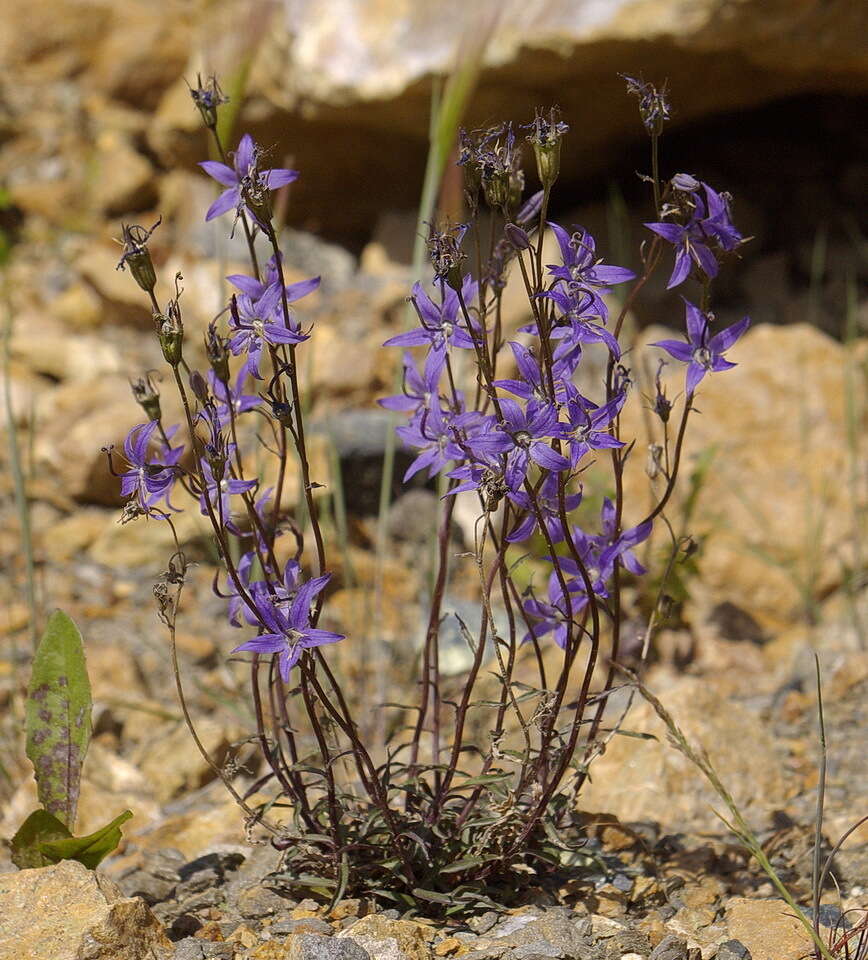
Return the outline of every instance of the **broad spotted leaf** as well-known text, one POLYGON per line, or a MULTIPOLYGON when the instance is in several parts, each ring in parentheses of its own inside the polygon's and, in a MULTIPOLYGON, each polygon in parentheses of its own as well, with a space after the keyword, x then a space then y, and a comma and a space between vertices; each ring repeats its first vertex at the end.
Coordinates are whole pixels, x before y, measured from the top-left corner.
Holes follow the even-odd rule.
POLYGON ((66 825, 45 810, 39 809, 30 814, 11 840, 11 860, 20 869, 27 869, 45 866, 55 862, 43 853, 40 847, 41 843, 68 838, 70 833, 66 825))
POLYGON ((74 622, 59 609, 50 617, 34 658, 26 711, 26 751, 34 767, 39 799, 43 807, 71 830, 75 820, 82 766, 91 736, 91 693, 81 636, 74 622))
POLYGON ((77 860, 90 869, 94 869, 105 857, 116 849, 122 836, 120 826, 134 815, 128 809, 104 827, 85 837, 69 837, 41 843, 40 849, 50 862, 55 863, 61 860, 77 860))

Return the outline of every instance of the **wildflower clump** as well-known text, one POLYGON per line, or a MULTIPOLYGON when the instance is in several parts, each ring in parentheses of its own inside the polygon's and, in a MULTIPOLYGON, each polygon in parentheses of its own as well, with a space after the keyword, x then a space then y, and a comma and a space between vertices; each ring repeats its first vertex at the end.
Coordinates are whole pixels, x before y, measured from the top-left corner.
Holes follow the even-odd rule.
MULTIPOLYGON (((710 288, 722 262, 742 244, 727 195, 684 173, 664 184, 657 175, 656 143, 670 110, 664 94, 642 81, 627 80, 652 141, 653 216, 638 270, 609 263, 587 228, 550 219, 563 139, 570 131, 557 110, 539 112, 527 127, 541 189, 527 196, 521 140, 509 123, 461 134, 459 160, 465 175, 467 222, 429 227, 430 272, 408 291, 415 322, 383 345, 403 348, 401 390, 379 400, 382 407, 405 416, 396 433, 413 458, 404 476, 437 480, 441 494, 436 563, 414 705, 401 707, 385 743, 365 743, 354 697, 328 661, 331 645, 354 640, 322 625, 332 577, 311 474, 298 361, 317 331, 303 319, 304 298, 319 286, 319 276, 288 285, 270 195, 296 181, 297 171, 267 167, 261 147, 247 134, 227 152, 214 119, 224 99, 215 80, 191 92, 221 158, 200 165, 224 189, 204 215, 209 221, 231 212, 249 244, 251 273, 227 277, 234 291, 204 334, 208 371, 191 370, 185 357, 180 282, 163 310, 150 277, 147 243, 154 229, 126 228, 124 260, 152 303, 155 326, 184 415, 182 424, 165 424, 151 374, 135 382, 134 393, 149 419, 130 430, 122 463, 109 456, 135 512, 172 524, 177 489, 192 499, 211 526, 221 568, 213 585, 242 641, 226 652, 249 661, 252 704, 266 771, 247 794, 271 788, 273 799, 253 806, 226 773, 219 771, 249 817, 284 853, 281 880, 336 900, 349 890, 415 910, 422 901, 450 913, 492 904, 492 893, 557 870, 581 843, 574 801, 604 740, 603 716, 621 655, 625 584, 647 572, 639 556, 675 489, 694 396, 704 376, 733 366, 724 356, 750 322, 715 331, 710 288), (686 368, 686 391, 667 400, 658 372, 652 409, 665 429, 654 462, 665 483, 638 523, 626 524, 623 475, 634 441, 621 433, 622 411, 636 397, 623 330, 630 304, 672 247, 675 254, 669 287, 697 284, 701 308, 686 300, 686 339, 656 344, 686 368), (459 561, 478 582, 479 629, 460 624, 472 657, 459 685, 448 685, 439 668, 446 586, 459 561), (450 546, 458 497, 470 500, 477 514, 472 544, 457 561, 450 546), (509 330, 504 319, 503 296, 509 282, 524 289, 529 322, 509 330), (599 510, 585 503, 585 481, 590 469, 609 478, 599 510), (286 504, 288 471, 299 471, 304 512, 286 504), (263 450, 275 459, 269 486, 252 467, 263 450), (291 821, 277 827, 267 813, 275 801, 291 806, 291 821), (483 697, 481 683, 488 672, 498 680, 496 697, 483 697), (521 579, 522 556, 533 555, 536 577, 521 579), (259 265, 257 239, 270 250, 266 264, 259 265), (471 719, 486 710, 485 737, 471 719), (670 450, 669 420, 678 425, 670 450)), ((173 635, 188 560, 178 547, 155 590, 161 617, 173 635)))

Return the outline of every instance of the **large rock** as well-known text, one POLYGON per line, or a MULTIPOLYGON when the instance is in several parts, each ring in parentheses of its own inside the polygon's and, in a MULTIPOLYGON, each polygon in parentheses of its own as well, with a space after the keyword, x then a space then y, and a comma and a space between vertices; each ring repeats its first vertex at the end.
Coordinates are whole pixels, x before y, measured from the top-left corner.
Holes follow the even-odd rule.
MULTIPOLYGON (((720 822, 711 808, 723 809, 719 799, 690 761, 667 742, 667 729, 647 703, 638 701, 624 722, 624 730, 653 734, 656 739, 644 740, 618 735, 611 740, 604 755, 594 760, 591 780, 583 787, 579 801, 583 809, 613 814, 622 822, 652 820, 671 831, 720 830, 720 822)), ((706 679, 679 677, 666 690, 656 686, 655 691, 693 746, 705 748, 725 787, 730 791, 749 823, 762 824, 764 816, 784 804, 790 795, 782 753, 758 716, 734 705, 732 699, 721 693, 706 679)))
POLYGON ((753 960, 798 960, 813 951, 812 941, 804 927, 782 900, 751 900, 743 898, 734 898, 727 903, 726 918, 729 935, 745 946, 753 960))
POLYGON ((76 861, 63 861, 57 865, 0 875, 0 960, 143 960, 157 956, 156 950, 169 949, 171 945, 161 924, 142 900, 137 898, 125 899, 112 881, 86 868, 76 861))
MULTIPOLYGON (((809 600, 818 601, 842 583, 843 572, 856 547, 855 510, 864 509, 866 488, 849 483, 857 454, 848 437, 845 366, 865 353, 865 341, 849 349, 805 323, 784 327, 757 325, 727 355, 739 365, 733 370, 707 376, 696 392, 696 413, 690 417, 679 485, 667 512, 677 528, 689 486, 689 475, 703 455, 714 455, 702 482, 689 532, 706 540, 698 561, 700 575, 689 582, 693 599, 710 609, 723 602, 733 603, 770 628, 803 618, 809 600)), ((637 440, 637 449, 627 468, 625 500, 637 506, 627 512, 627 521, 637 521, 648 500, 649 481, 645 469, 649 439, 660 440, 659 422, 653 424, 649 438, 647 406, 635 396, 622 415, 622 437, 637 440)), ((674 335, 672 331, 649 327, 630 359, 642 393, 653 395, 653 384, 642 380, 643 370, 656 371, 658 356, 670 360, 663 372, 669 398, 684 393, 684 368, 657 348, 644 349, 644 344, 674 335)), ((680 417, 680 403, 672 417, 680 417)))

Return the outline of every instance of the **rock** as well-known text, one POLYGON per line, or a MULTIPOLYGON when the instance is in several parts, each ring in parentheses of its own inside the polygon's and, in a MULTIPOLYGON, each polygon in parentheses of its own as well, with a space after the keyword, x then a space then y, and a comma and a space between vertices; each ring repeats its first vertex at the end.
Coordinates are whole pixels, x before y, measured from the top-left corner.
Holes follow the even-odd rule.
POLYGON ((711 960, 715 955, 718 947, 727 937, 726 929, 720 924, 715 923, 715 911, 705 907, 683 907, 666 923, 667 929, 679 936, 684 937, 688 948, 699 951, 700 960, 711 960))
POLYGON ((86 960, 145 960, 153 957, 155 949, 171 947, 162 926, 144 902, 137 898, 125 899, 113 882, 75 861, 61 861, 58 865, 0 875, 0 957, 4 960, 86 960))
POLYGON ((12 356, 24 363, 29 369, 57 380, 92 381, 106 375, 116 375, 122 372, 123 362, 118 350, 103 337, 79 332, 72 335, 51 319, 25 315, 21 316, 11 343, 12 356))
POLYGON ((289 943, 288 960, 371 960, 371 955, 357 940, 348 938, 320 936, 315 934, 300 934, 291 938, 289 943))
POLYGON ((783 900, 751 900, 743 898, 734 898, 726 904, 726 924, 730 938, 739 941, 748 952, 752 960, 797 960, 813 950, 812 940, 802 924, 793 915, 788 905, 783 900))
POLYGON ((157 195, 154 180, 154 171, 147 159, 133 147, 129 140, 116 132, 107 130, 97 138, 97 163, 98 178, 94 186, 94 206, 108 217, 150 209, 156 201, 157 195))
MULTIPOLYGON (((165 803, 186 790, 196 789, 215 779, 216 774, 200 753, 184 723, 177 724, 173 723, 154 730, 152 736, 135 751, 134 761, 144 776, 152 785, 158 799, 165 803)), ((216 764, 222 763, 229 749, 230 739, 224 726, 213 719, 206 717, 197 721, 196 727, 198 735, 204 747, 216 764)))
POLYGON ((79 555, 98 539, 108 525, 116 523, 116 517, 103 509, 94 507, 80 507, 76 512, 51 525, 40 537, 42 551, 52 563, 59 564, 79 555))
MULTIPOLYGON (((728 355, 739 366, 723 375, 706 377, 697 393, 697 407, 703 412, 688 423, 684 465, 689 469, 703 451, 714 450, 714 459, 701 487, 692 533, 705 537, 705 546, 698 561, 701 575, 690 582, 711 616, 724 603, 734 604, 757 624, 742 619, 743 639, 755 641, 765 628, 794 622, 804 615, 804 597, 797 584, 807 579, 816 598, 838 585, 840 573, 837 563, 816 563, 816 558, 829 555, 846 556, 853 550, 851 489, 838 479, 847 474, 849 453, 844 396, 840 388, 847 352, 842 345, 806 323, 783 327, 761 324, 749 330, 728 355), (816 528, 815 513, 821 503, 825 520, 821 528, 816 528)), ((629 461, 625 478, 625 500, 646 504, 649 486, 643 455, 629 461)), ((650 443, 639 404, 628 404, 622 416, 622 436, 636 441, 640 452, 650 443)), ((657 348, 644 349, 642 345, 671 336, 673 332, 651 327, 642 333, 636 355, 647 357, 649 370, 656 369, 656 357, 665 355, 657 348)), ((683 365, 668 363, 663 376, 670 398, 683 389, 683 365)), ((676 491, 676 504, 686 495, 686 484, 676 491)))
POLYGON ((431 931, 422 924, 407 920, 389 920, 380 915, 373 914, 361 918, 351 927, 339 933, 338 938, 348 938, 363 948, 370 956, 371 960, 429 960, 431 953, 427 943, 431 931))
POLYGON ((112 249, 90 245, 78 258, 75 265, 79 273, 92 287, 101 300, 103 307, 103 323, 110 322, 126 323, 144 329, 151 329, 153 323, 147 297, 130 276, 129 270, 117 270, 120 248, 112 249))
POLYGON ((525 957, 535 956, 570 957, 581 956, 592 946, 592 942, 580 932, 576 916, 569 912, 547 911, 541 915, 521 914, 510 917, 496 926, 488 935, 496 941, 498 948, 511 949, 515 954, 525 957))
MULTIPOLYGON (((291 904, 282 896, 275 891, 258 883, 243 889, 237 895, 238 910, 244 919, 256 919, 284 912, 291 904)), ((323 934, 324 930, 315 928, 317 923, 327 926, 324 922, 315 917, 302 920, 282 921, 293 924, 292 930, 282 931, 287 933, 295 932, 297 924, 314 924, 314 926, 304 928, 304 932, 323 934)), ((328 928, 328 936, 333 932, 328 928)))
POLYGON ((218 960, 232 960, 236 955, 234 944, 222 942, 211 942, 192 936, 183 938, 175 943, 175 952, 172 960, 218 960))
POLYGON ((170 898, 180 880, 180 870, 184 863, 184 857, 179 851, 170 849, 146 852, 139 865, 128 869, 118 874, 116 880, 118 886, 127 896, 140 898, 150 905, 166 901, 170 898))
POLYGON ((673 935, 667 935, 652 951, 648 960, 687 960, 688 955, 686 943, 681 939, 673 935))
MULTIPOLYGON (((697 769, 667 742, 667 731, 648 703, 635 703, 626 721, 626 729, 653 734, 658 739, 646 741, 629 737, 616 737, 610 742, 604 755, 594 762, 593 779, 584 786, 579 800, 584 809, 610 812, 623 822, 649 820, 659 821, 666 830, 720 830, 720 823, 710 807, 722 805, 697 769)), ((736 710, 732 701, 716 691, 713 682, 682 676, 673 680, 670 688, 655 691, 694 747, 705 746, 724 785, 729 789, 749 822, 784 804, 790 794, 781 751, 759 717, 742 708, 736 710), (750 751, 742 747, 750 742, 750 751)))
POLYGON ((633 930, 628 930, 615 935, 609 942, 607 946, 607 960, 623 960, 628 956, 634 956, 647 957, 651 951, 651 944, 646 934, 633 930))
POLYGON ((740 940, 731 939, 721 944, 715 957, 715 960, 753 960, 750 952, 740 940))
POLYGON ((68 329, 79 331, 87 331, 99 327, 103 319, 101 300, 95 290, 89 285, 78 280, 68 287, 49 304, 50 315, 55 318, 68 329))

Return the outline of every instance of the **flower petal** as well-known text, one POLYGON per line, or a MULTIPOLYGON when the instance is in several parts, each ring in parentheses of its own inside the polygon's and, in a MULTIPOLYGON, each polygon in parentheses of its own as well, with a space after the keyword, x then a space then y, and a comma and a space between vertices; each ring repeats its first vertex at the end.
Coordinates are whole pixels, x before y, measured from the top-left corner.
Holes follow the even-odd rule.
POLYGON ((709 346, 713 354, 721 354, 727 351, 744 333, 750 325, 751 321, 749 317, 745 316, 742 320, 721 331, 710 340, 709 346))
POLYGON ((240 192, 239 187, 234 187, 223 192, 209 208, 206 214, 205 220, 207 222, 237 207, 239 202, 240 192))
POLYGON ((198 164, 211 177, 225 187, 234 187, 238 185, 239 178, 235 171, 231 168, 224 164, 216 161, 205 161, 198 164))

